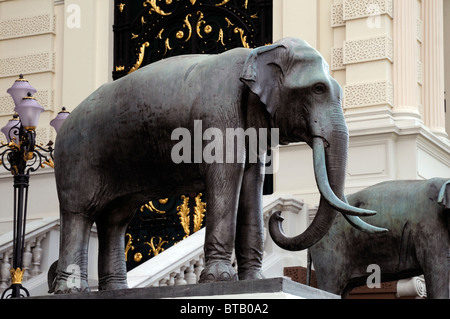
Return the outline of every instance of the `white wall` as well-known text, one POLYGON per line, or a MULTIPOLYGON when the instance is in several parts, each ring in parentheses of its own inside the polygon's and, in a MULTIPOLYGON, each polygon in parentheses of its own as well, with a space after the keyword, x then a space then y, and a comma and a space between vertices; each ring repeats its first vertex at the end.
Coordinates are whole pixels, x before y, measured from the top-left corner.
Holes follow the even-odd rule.
MULTIPOLYGON (((112 81, 113 37, 112 29, 114 4, 114 0, 68 0, 64 1, 44 0, 15 0, 13 1, 0 1, 0 127, 4 126, 13 114, 14 104, 7 91, 22 72, 32 86, 37 89, 36 99, 45 109, 40 118, 37 131, 37 142, 46 145, 50 140, 55 141, 56 134, 49 124, 64 105, 70 111, 98 87, 104 83, 112 81)), ((28 207, 28 222, 44 217, 59 215, 55 181, 52 169, 45 165, 45 168, 31 174, 28 207)), ((13 216, 13 183, 11 174, 0 167, 0 193, 2 197, 2 206, 0 210, 0 234, 10 230, 13 216)), ((6 142, 5 138, 0 135, 0 142, 6 142)))

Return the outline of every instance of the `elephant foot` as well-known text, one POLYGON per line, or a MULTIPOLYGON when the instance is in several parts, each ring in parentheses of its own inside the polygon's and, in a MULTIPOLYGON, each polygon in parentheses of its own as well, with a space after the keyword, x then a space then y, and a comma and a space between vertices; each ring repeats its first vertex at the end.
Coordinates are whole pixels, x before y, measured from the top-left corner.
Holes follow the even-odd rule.
POLYGON ((91 292, 91 290, 86 280, 77 280, 79 279, 70 280, 70 278, 66 279, 56 279, 56 280, 53 287, 49 290, 49 293, 59 294, 72 293, 84 293, 91 292))
POLYGON ((264 279, 264 277, 260 269, 253 269, 251 270, 239 271, 238 278, 239 276, 239 280, 255 280, 264 279))
POLYGON ((99 290, 112 290, 123 289, 127 289, 129 288, 127 282, 126 277, 124 278, 120 276, 120 278, 116 276, 107 276, 109 277, 104 277, 99 279, 99 290))
POLYGON ((203 270, 200 276, 199 283, 217 282, 226 281, 237 281, 238 277, 231 263, 223 261, 213 261, 215 262, 208 263, 203 270))

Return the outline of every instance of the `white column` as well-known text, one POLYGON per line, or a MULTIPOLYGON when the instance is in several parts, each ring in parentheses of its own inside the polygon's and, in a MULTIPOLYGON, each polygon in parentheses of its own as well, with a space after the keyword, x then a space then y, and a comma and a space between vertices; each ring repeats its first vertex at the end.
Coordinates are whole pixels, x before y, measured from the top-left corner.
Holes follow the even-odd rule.
POLYGON ((416 52, 417 32, 416 2, 409 0, 396 0, 394 3, 394 26, 393 30, 394 54, 393 76, 394 80, 394 111, 408 111, 418 113, 417 98, 417 56, 416 52))
POLYGON ((445 91, 444 80, 444 49, 443 26, 443 0, 427 0, 422 2, 424 17, 424 41, 423 45, 424 69, 424 122, 435 134, 442 136, 447 136, 445 129, 444 92, 445 91))

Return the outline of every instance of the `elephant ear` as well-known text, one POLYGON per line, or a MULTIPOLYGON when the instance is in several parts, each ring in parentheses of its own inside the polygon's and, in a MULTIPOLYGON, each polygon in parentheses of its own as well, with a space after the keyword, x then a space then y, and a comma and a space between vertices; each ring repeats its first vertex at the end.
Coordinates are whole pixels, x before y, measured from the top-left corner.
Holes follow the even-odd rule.
POLYGON ((440 204, 442 204, 445 209, 450 209, 450 181, 447 181, 441 188, 440 193, 439 191, 438 202, 440 204))
POLYGON ((279 103, 281 85, 282 85, 287 63, 287 55, 288 48, 280 43, 261 47, 252 50, 246 60, 243 71, 241 75, 240 80, 247 85, 252 92, 258 96, 261 102, 265 104, 269 113, 273 116, 279 103))

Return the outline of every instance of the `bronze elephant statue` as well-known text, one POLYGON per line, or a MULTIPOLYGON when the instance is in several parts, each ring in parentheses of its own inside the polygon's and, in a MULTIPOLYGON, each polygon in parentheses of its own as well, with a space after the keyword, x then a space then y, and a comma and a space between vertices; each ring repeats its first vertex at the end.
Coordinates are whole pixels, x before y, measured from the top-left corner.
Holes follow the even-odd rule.
POLYGON ((339 215, 335 220, 327 235, 309 249, 317 278, 318 288, 346 297, 354 287, 365 285, 368 277, 373 273, 367 271, 369 265, 378 265, 381 282, 392 281, 420 275, 424 275, 428 298, 449 298, 450 272, 450 179, 436 178, 435 179, 416 181, 389 181, 372 186, 348 196, 348 202, 358 207, 375 210, 379 213, 375 216, 365 218, 366 222, 390 229, 387 233, 371 235, 356 231, 339 215))
POLYGON ((87 280, 87 255, 89 232, 94 221, 97 225, 99 244, 99 290, 127 288, 124 252, 124 233, 137 208, 149 200, 196 192, 206 193, 208 199, 205 243, 204 247, 206 264, 200 278, 200 282, 252 279, 261 278, 263 247, 262 187, 264 179, 267 150, 279 143, 304 142, 313 148, 316 178, 323 199, 314 222, 296 241, 304 249, 314 244, 327 233, 338 211, 346 214, 349 220, 370 232, 384 231, 361 222, 358 216, 371 215, 373 211, 352 207, 343 201, 348 143, 348 132, 342 110, 342 89, 329 73, 328 65, 320 54, 303 40, 288 38, 273 44, 255 49, 237 48, 218 55, 188 55, 169 58, 146 66, 120 79, 100 87, 76 107, 59 130, 55 146, 54 161, 61 220, 61 239, 59 260, 51 291, 63 293, 73 290, 89 291, 87 280), (245 132, 244 141, 229 149, 229 140, 220 135, 230 129, 241 129, 245 132), (80 267, 79 288, 67 287, 68 267, 74 264, 80 267), (233 270, 230 259, 235 248, 238 264, 238 274, 233 270), (257 142, 268 145, 267 149, 255 147, 255 140, 250 139, 250 132, 256 132, 257 142), (278 135, 261 134, 265 130, 274 130, 278 135), (188 141, 186 135, 194 135, 188 141))

